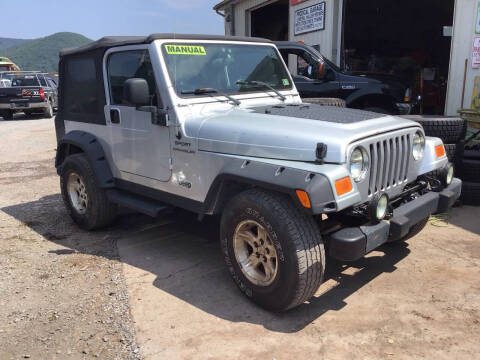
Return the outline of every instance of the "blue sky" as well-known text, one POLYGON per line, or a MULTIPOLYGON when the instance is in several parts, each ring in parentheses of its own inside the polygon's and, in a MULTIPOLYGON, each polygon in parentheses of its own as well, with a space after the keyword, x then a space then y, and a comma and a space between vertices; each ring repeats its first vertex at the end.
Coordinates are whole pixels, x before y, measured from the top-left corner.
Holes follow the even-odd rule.
POLYGON ((1 0, 4 12, 1 17, 1 24, 0 37, 19 38, 37 38, 64 31, 80 33, 94 40, 106 35, 145 35, 157 32, 224 34, 223 18, 215 13, 211 8, 221 0, 70 0, 35 0, 9 1, 1 0), (12 15, 7 15, 5 9, 12 15))

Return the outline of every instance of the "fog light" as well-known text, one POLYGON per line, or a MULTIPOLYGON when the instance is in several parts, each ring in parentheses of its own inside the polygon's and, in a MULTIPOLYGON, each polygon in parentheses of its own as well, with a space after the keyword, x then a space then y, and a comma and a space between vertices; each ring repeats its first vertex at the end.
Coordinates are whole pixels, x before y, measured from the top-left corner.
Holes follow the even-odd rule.
POLYGON ((440 172, 440 179, 442 183, 444 186, 448 186, 452 183, 454 176, 454 168, 453 164, 449 163, 448 164, 444 166, 440 172))
POLYGON ((384 219, 387 215, 388 210, 388 206, 389 200, 387 195, 385 194, 377 194, 372 200, 369 205, 369 214, 371 219, 375 221, 380 221, 384 219))

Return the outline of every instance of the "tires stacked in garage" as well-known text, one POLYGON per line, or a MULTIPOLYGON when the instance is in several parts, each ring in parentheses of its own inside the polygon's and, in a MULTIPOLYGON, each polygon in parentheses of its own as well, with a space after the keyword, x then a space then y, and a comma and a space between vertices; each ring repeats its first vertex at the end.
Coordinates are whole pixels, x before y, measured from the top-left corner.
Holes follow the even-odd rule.
POLYGON ((423 127, 427 136, 437 137, 441 138, 444 143, 448 158, 455 166, 457 176, 462 179, 463 183, 461 200, 464 204, 471 205, 480 205, 480 149, 477 149, 465 147, 465 139, 467 131, 467 124, 466 120, 456 117, 417 116, 408 116, 408 118, 421 124, 423 127))
POLYGON ((478 145, 474 146, 468 145, 464 149, 460 168, 459 169, 460 176, 463 181, 462 194, 461 198, 464 204, 480 206, 480 146, 478 145))

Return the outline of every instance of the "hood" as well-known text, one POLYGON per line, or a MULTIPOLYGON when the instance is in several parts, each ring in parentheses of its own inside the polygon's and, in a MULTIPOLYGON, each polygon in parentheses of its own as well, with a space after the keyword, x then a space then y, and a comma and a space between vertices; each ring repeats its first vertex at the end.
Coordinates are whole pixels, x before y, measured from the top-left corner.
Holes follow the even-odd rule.
POLYGON ((346 161, 346 150, 349 144, 363 138, 404 128, 419 126, 418 123, 397 117, 351 109, 314 105, 293 105, 287 105, 251 108, 233 108, 228 111, 219 111, 188 119, 185 123, 185 131, 188 137, 198 138, 198 150, 237 155, 299 161, 315 161, 317 144, 322 143, 326 144, 328 149, 325 161, 332 163, 342 163, 346 161))
POLYGON ((364 78, 368 80, 375 80, 379 82, 391 85, 396 87, 400 87, 406 89, 407 87, 404 82, 401 78, 394 75, 384 73, 364 72, 356 71, 354 72, 350 72, 346 73, 349 75, 358 76, 364 78))

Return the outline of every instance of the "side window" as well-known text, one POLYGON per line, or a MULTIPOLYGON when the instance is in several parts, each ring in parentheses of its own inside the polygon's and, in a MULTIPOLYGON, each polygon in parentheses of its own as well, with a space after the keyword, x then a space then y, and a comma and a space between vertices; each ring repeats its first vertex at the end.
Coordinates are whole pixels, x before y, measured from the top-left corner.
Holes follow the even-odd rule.
POLYGON ((146 80, 149 86, 151 102, 152 106, 157 106, 156 85, 155 77, 148 50, 134 50, 132 51, 117 52, 109 55, 107 66, 109 86, 110 88, 110 100, 112 105, 124 105, 126 104, 123 97, 123 86, 126 80, 133 78, 142 78, 146 80))
POLYGON ((302 52, 298 54, 297 59, 297 73, 298 75, 307 77, 311 79, 315 79, 316 78, 315 73, 315 62, 309 54, 305 52, 302 52))
POLYGON ((43 75, 38 75, 38 78, 40 82, 41 86, 42 86, 46 87, 47 85, 47 83, 43 75))
POLYGON ((96 114, 99 107, 99 100, 97 96, 98 84, 96 73, 96 67, 94 59, 89 57, 81 57, 69 59, 66 65, 65 89, 69 89, 64 93, 64 102, 65 112, 68 114, 96 114))

